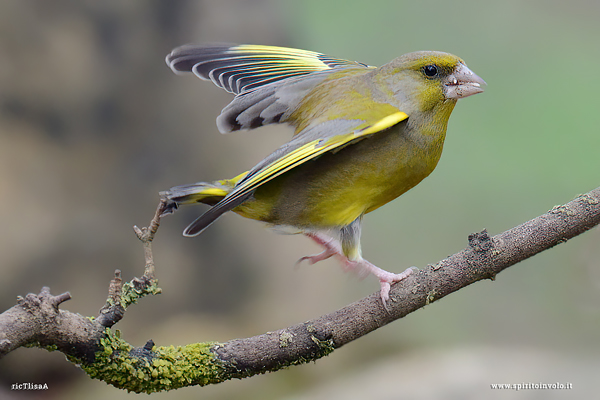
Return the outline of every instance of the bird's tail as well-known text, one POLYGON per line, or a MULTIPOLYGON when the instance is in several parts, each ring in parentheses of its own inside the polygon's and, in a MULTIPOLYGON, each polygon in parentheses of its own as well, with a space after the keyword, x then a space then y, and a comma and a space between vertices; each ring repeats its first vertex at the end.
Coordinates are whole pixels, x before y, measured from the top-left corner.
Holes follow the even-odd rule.
POLYGON ((216 181, 211 183, 207 182, 201 182, 173 187, 168 190, 159 193, 161 197, 167 200, 169 205, 163 215, 171 213, 181 205, 196 204, 200 203, 212 206, 216 204, 231 192, 239 180, 240 180, 248 173, 245 172, 231 179, 227 179, 216 181))

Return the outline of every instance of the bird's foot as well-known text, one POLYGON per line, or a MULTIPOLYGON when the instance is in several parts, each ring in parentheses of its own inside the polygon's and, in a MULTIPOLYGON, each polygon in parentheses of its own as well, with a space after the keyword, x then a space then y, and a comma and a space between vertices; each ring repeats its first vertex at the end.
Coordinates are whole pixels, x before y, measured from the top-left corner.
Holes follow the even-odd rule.
POLYGON ((317 262, 325 260, 337 254, 328 249, 326 249, 320 253, 302 257, 296 262, 296 266, 298 265, 304 261, 308 261, 310 265, 317 263, 317 262))
POLYGON ((401 273, 397 274, 386 271, 363 259, 356 261, 348 260, 347 263, 351 263, 353 269, 357 269, 362 273, 369 273, 377 277, 380 283, 380 295, 384 308, 388 311, 387 302, 389 295, 391 284, 398 282, 408 277, 413 272, 413 268, 408 268, 401 273))
POLYGON ((340 260, 345 271, 350 271, 355 272, 361 279, 370 274, 374 275, 380 282, 380 296, 384 307, 387 311, 387 300, 389 300, 389 293, 391 288, 391 284, 401 281, 410 275, 413 271, 412 267, 405 270, 404 272, 397 274, 386 271, 361 258, 358 260, 351 260, 343 254, 340 242, 324 234, 310 232, 305 235, 310 238, 320 245, 324 247, 324 251, 318 254, 303 257, 299 259, 296 265, 306 260, 311 264, 327 259, 334 256, 340 260))

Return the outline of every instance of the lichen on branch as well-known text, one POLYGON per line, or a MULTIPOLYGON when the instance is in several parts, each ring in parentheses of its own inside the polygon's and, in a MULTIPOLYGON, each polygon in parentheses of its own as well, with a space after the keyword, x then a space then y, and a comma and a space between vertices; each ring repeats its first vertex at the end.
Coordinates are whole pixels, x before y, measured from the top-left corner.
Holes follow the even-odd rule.
POLYGON ((161 293, 155 275, 151 244, 167 205, 162 200, 149 227, 135 230, 144 247, 145 260, 144 275, 123 284, 118 269, 109 286, 109 296, 98 317, 86 317, 59 309, 59 305, 70 298, 68 292, 54 297, 46 287, 37 295, 31 294, 19 299, 16 305, 0 314, 0 358, 19 347, 33 346, 63 353, 92 377, 129 391, 150 393, 175 389, 187 386, 212 384, 235 378, 242 378, 316 360, 329 354, 343 345, 479 280, 492 279, 501 271, 527 258, 561 243, 600 224, 600 188, 597 188, 516 227, 492 237, 485 230, 469 236, 467 248, 417 272, 392 287, 387 310, 383 306, 378 292, 336 311, 304 323, 249 338, 231 340, 223 343, 213 342, 197 343, 176 347, 159 347, 151 339, 142 347, 134 347, 122 339, 119 331, 111 329, 124 315, 127 308, 146 295, 161 293))

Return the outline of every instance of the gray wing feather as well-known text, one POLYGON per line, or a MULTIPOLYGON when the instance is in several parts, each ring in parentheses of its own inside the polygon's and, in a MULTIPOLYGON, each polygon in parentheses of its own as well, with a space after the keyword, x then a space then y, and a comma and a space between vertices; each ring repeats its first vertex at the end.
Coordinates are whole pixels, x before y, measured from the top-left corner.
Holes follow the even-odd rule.
POLYGON ((236 95, 235 99, 223 109, 217 120, 218 129, 223 133, 234 131, 251 129, 267 124, 285 122, 308 92, 332 72, 350 68, 370 69, 366 64, 335 58, 318 53, 292 49, 264 46, 221 44, 211 45, 187 45, 174 49, 165 59, 170 68, 177 73, 192 72, 202 79, 211 81, 219 87, 236 95))
POLYGON ((313 72, 307 76, 289 78, 284 81, 272 83, 250 92, 235 97, 233 101, 224 108, 217 119, 217 127, 222 134, 234 131, 252 129, 266 124, 285 122, 297 107, 299 103, 308 93, 313 88, 327 76, 331 71, 313 72))

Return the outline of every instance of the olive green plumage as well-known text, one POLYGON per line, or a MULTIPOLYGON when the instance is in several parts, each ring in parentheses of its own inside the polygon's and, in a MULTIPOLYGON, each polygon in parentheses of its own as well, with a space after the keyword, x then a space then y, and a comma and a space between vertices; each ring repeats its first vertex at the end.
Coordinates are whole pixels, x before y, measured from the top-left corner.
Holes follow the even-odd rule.
POLYGON ((277 47, 246 45, 214 45, 210 46, 185 46, 174 50, 167 58, 168 65, 176 72, 192 72, 237 95, 216 120, 222 133, 276 123, 286 123, 294 127, 294 137, 248 171, 233 179, 175 187, 161 194, 175 204, 205 203, 214 206, 191 224, 183 233, 188 236, 196 236, 226 211, 233 211, 245 217, 265 222, 289 232, 304 233, 325 248, 323 253, 305 258, 314 263, 334 255, 350 268, 375 274, 380 279, 384 304, 390 284, 410 274, 391 274, 377 268, 362 258, 360 250, 360 226, 363 215, 391 201, 416 185, 433 171, 441 155, 449 117, 458 99, 481 92, 484 82, 469 70, 460 58, 447 53, 429 51, 406 54, 379 68, 307 51, 277 47))

